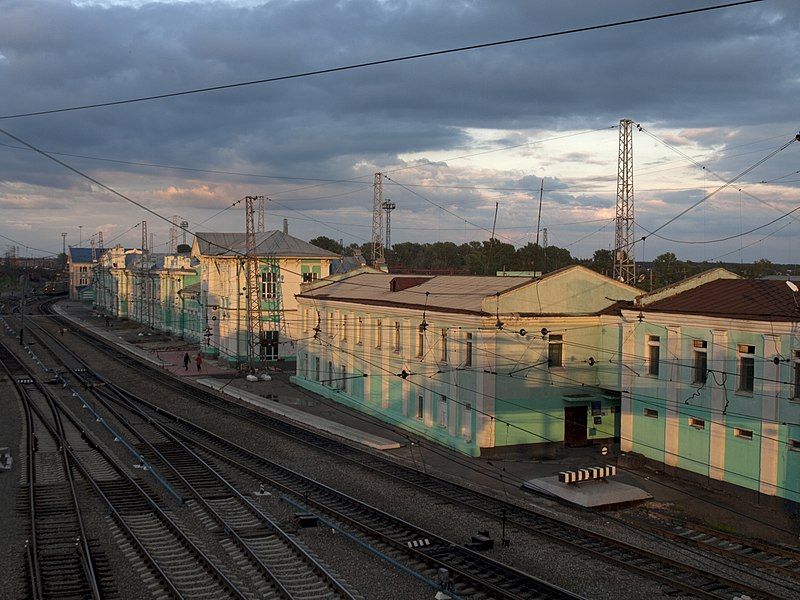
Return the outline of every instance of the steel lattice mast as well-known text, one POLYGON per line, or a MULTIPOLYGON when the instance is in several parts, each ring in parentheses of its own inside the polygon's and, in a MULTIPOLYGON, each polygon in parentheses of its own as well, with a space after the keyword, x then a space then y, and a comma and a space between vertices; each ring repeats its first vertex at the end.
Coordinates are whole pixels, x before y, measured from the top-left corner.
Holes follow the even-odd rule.
POLYGON ((372 219, 371 256, 373 266, 384 262, 383 217, 382 178, 382 173, 378 172, 374 174, 374 185, 373 212, 372 219))
POLYGON ((255 370, 256 365, 260 360, 260 349, 263 336, 263 318, 261 301, 260 286, 261 271, 259 258, 257 254, 256 225, 256 208, 255 204, 259 198, 255 196, 247 196, 245 200, 246 204, 246 249, 245 262, 246 280, 247 310, 246 316, 247 324, 247 347, 248 365, 251 372, 255 370))
POLYGON ((264 218, 265 208, 265 196, 258 196, 258 215, 257 232, 265 232, 265 222, 264 218))
POLYGON ((177 253, 178 237, 178 216, 174 214, 171 218, 171 225, 169 231, 169 246, 167 252, 172 253, 177 253))
POLYGON ((382 207, 386 212, 385 245, 385 249, 387 250, 391 249, 391 212, 396 208, 396 204, 388 198, 386 201, 382 202, 382 207))
POLYGON ((634 247, 634 203, 632 121, 628 119, 621 119, 619 126, 619 146, 617 190, 615 224, 614 267, 613 273, 614 278, 632 286, 636 283, 634 247))
POLYGON ((148 233, 147 228, 147 221, 141 221, 141 245, 140 268, 140 291, 139 322, 144 323, 149 312, 146 307, 146 300, 148 296, 147 276, 146 265, 149 261, 148 233))

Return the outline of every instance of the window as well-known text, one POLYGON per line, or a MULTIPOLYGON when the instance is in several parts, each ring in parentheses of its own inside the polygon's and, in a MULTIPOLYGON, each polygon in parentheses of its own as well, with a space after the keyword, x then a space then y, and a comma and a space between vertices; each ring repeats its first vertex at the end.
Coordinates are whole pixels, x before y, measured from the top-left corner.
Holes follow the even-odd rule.
POLYGON ((319 382, 320 380, 320 357, 315 357, 315 381, 319 382))
POLYGON ((317 280, 318 278, 318 273, 312 272, 304 272, 306 273, 302 273, 302 282, 305 283, 309 283, 317 280))
POLYGON ((643 412, 644 416, 650 418, 658 418, 658 411, 653 409, 645 408, 643 412))
POLYGON ((263 271, 261 274, 261 299, 273 299, 277 297, 277 273, 274 271, 263 271))
POLYGON ((792 399, 796 400, 800 400, 800 350, 795 350, 794 353, 793 367, 794 375, 794 384, 792 396, 792 399))
POLYGON ((341 340, 346 342, 347 338, 348 318, 346 314, 344 314, 343 316, 342 314, 341 325, 341 340))
POLYGON ((340 379, 338 387, 336 386, 339 390, 347 391, 347 369, 345 365, 342 365, 340 369, 340 379))
POLYGON ((472 407, 471 403, 465 403, 463 409, 462 413, 461 436, 468 440, 471 439, 472 423, 472 407))
POLYGON ((329 312, 327 315, 327 325, 326 327, 327 333, 329 337, 333 337, 334 332, 333 330, 334 316, 333 312, 329 312))
POLYGON ((329 387, 335 387, 334 382, 334 371, 333 362, 329 360, 328 366, 326 382, 329 387))
POLYGON ((789 450, 791 451, 800 452, 800 439, 790 439, 789 442, 789 450))
POLYGON ((441 331, 441 356, 440 358, 441 362, 446 363, 448 360, 448 339, 447 334, 448 332, 446 328, 442 328, 441 331))
POLYGON ((689 426, 696 429, 701 430, 705 429, 705 420, 693 417, 690 417, 688 421, 689 426))
POLYGON ((464 366, 472 366, 473 362, 472 356, 473 350, 473 333, 466 333, 465 355, 464 366))
POLYGON ((747 430, 738 428, 734 428, 734 432, 733 433, 735 437, 750 441, 752 441, 753 437, 753 430, 747 430))
POLYGON ((424 354, 424 343, 425 325, 421 324, 418 327, 418 333, 417 356, 422 358, 424 354))
POLYGON ((655 377, 658 377, 659 373, 660 346, 660 337, 650 335, 647 339, 647 353, 648 375, 655 377))
POLYGON ((416 419, 422 420, 424 416, 424 396, 419 395, 417 401, 417 406, 416 419))
POLYGON ((396 321, 394 323, 394 330, 393 349, 396 353, 400 351, 401 329, 400 322, 396 321))
POLYGON ((309 317, 309 309, 304 309, 303 312, 303 331, 308 331, 309 317))
POLYGON ((563 335, 556 335, 550 334, 548 340, 548 367, 563 367, 563 335))
POLYGON ((376 320, 375 343, 375 348, 381 348, 382 344, 382 322, 381 318, 376 320))
POLYGON ((363 320, 362 316, 357 318, 356 333, 356 344, 362 345, 363 341, 363 320))
POLYGON ((447 412, 448 408, 448 403, 446 395, 440 395, 439 410, 439 426, 445 428, 448 424, 448 416, 447 412))
POLYGON ((693 383, 702 385, 706 383, 708 374, 707 367, 707 342, 703 340, 693 340, 693 383))
POLYGON ((742 344, 738 344, 739 369, 738 386, 737 391, 749 393, 753 392, 754 378, 754 370, 755 346, 742 344))

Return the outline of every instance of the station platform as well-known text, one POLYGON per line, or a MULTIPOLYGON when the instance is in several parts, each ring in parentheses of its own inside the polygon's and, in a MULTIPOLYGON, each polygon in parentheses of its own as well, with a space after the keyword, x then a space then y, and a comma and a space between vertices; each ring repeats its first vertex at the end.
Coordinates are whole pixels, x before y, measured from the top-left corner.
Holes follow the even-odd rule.
POLYGON ((205 386, 247 403, 257 406, 296 422, 366 446, 378 450, 388 450, 400 448, 400 443, 315 415, 293 407, 284 405, 266 398, 260 395, 229 385, 231 381, 224 381, 211 378, 200 378, 195 381, 199 384, 205 386))
POLYGON ((557 475, 526 480, 523 484, 522 488, 528 490, 551 497, 559 501, 586 509, 603 510, 614 510, 632 506, 653 498, 651 494, 637 487, 617 481, 613 478, 606 480, 597 480, 568 484, 560 482, 557 475))

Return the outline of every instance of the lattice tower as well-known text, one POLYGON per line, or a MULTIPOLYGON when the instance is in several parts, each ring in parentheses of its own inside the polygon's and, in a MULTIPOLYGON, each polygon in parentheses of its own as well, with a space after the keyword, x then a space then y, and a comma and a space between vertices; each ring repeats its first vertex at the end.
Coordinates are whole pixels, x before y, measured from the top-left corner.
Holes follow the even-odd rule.
POLYGON ((178 216, 174 214, 171 218, 171 225, 169 231, 169 243, 168 252, 173 254, 177 252, 178 238, 178 228, 177 224, 178 216))
POLYGON ((376 265, 384 261, 383 222, 383 218, 382 177, 382 173, 378 172, 374 174, 374 187, 373 210, 371 243, 372 247, 371 252, 372 264, 376 265))
POLYGON ((617 191, 615 223, 614 267, 613 274, 614 278, 631 286, 636 283, 634 247, 634 203, 632 121, 628 119, 621 119, 619 126, 619 145, 617 191))
POLYGON ((258 196, 258 219, 257 232, 265 232, 265 196, 258 196))
POLYGON ((396 204, 388 198, 386 201, 382 202, 382 207, 386 214, 386 222, 385 247, 387 250, 391 249, 391 212, 396 208, 396 204))
POLYGON ((147 221, 142 221, 141 226, 141 248, 139 282, 140 288, 138 312, 140 323, 145 323, 149 312, 147 309, 147 299, 149 298, 147 280, 147 270, 146 266, 149 261, 149 251, 148 240, 147 221))
POLYGON ((246 224, 246 253, 245 257, 247 308, 246 318, 247 324, 247 341, 248 367, 252 373, 261 361, 261 344, 264 336, 262 306, 261 301, 261 271, 259 258, 257 254, 256 223, 255 213, 256 209, 255 204, 259 199, 254 196, 247 196, 245 200, 246 224))

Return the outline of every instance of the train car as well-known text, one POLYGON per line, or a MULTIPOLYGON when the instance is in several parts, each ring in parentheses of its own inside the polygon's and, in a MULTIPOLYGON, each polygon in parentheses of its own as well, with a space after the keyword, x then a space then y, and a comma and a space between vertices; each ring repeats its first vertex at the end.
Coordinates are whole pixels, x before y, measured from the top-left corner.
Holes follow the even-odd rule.
POLYGON ((46 283, 43 289, 43 293, 46 295, 59 295, 64 294, 68 292, 68 284, 66 280, 54 280, 46 283))

